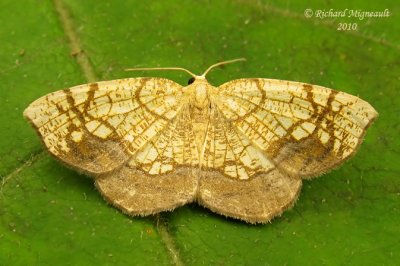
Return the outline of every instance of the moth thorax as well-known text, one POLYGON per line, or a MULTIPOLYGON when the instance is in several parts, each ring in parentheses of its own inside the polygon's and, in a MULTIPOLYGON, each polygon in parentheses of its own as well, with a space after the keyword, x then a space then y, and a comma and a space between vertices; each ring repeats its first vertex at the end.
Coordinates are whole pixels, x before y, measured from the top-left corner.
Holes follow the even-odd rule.
POLYGON ((201 109, 205 108, 208 104, 208 93, 206 84, 198 84, 195 89, 195 99, 194 103, 196 107, 201 109))

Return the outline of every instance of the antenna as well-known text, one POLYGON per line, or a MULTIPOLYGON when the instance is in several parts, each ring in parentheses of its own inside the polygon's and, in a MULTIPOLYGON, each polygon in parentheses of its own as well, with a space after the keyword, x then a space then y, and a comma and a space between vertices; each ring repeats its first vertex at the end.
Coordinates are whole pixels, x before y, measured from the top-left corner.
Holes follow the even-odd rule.
POLYGON ((195 78, 196 78, 197 75, 194 74, 188 70, 184 68, 176 67, 156 67, 152 68, 129 68, 124 70, 127 71, 140 71, 145 70, 143 71, 154 70, 178 70, 187 72, 190 75, 195 78))
POLYGON ((212 65, 200 76, 198 76, 194 74, 190 71, 184 68, 178 67, 164 67, 144 68, 128 68, 124 70, 127 71, 139 71, 158 70, 175 70, 184 71, 190 75, 194 78, 204 78, 208 72, 214 68, 222 65, 234 63, 240 61, 246 61, 246 59, 244 58, 238 58, 233 60, 223 61, 212 65))
POLYGON ((226 61, 223 61, 212 65, 200 76, 204 77, 206 76, 208 72, 214 68, 222 65, 234 63, 240 61, 246 61, 246 59, 244 58, 239 58, 235 59, 226 61))

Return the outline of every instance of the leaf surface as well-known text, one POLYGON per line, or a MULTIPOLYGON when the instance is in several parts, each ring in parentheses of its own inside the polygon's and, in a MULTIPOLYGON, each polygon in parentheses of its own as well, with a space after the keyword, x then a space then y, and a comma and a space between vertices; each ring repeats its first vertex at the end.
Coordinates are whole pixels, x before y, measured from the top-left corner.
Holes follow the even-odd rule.
POLYGON ((325 5, 319 2, 213 1, 75 1, 25 1, 22 9, 21 2, 5 0, 0 5, 1 28, 0 73, 0 122, 0 177, 0 261, 6 264, 107 264, 120 265, 133 264, 234 265, 365 264, 394 264, 399 261, 400 185, 399 95, 400 49, 398 34, 400 30, 399 6, 389 0, 374 3, 339 1, 325 5), (244 56, 249 61, 214 70, 207 76, 211 84, 218 85, 235 78, 258 77, 302 81, 337 89, 359 96, 373 105, 381 116, 369 130, 358 154, 342 167, 313 180, 305 181, 299 200, 293 208, 266 225, 253 226, 219 216, 193 204, 159 216, 144 218, 129 218, 106 204, 94 188, 92 180, 67 169, 46 153, 34 131, 22 117, 22 112, 31 101, 52 91, 88 82, 88 77, 104 80, 126 77, 149 76, 166 77, 184 85, 190 77, 180 72, 123 72, 128 67, 176 66, 185 67, 198 74, 215 62, 244 56), (386 18, 304 18, 306 8, 330 10, 357 9, 365 11, 381 11, 388 9, 392 15, 386 18), (358 23, 358 31, 337 31, 340 22, 358 23))

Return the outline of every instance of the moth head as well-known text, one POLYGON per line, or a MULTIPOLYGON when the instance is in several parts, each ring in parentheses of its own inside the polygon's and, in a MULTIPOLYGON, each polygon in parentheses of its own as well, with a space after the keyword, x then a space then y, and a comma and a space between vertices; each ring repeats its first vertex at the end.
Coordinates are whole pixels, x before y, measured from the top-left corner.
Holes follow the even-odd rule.
POLYGON ((189 97, 191 100, 192 104, 198 108, 198 109, 202 109, 206 107, 208 105, 209 101, 209 91, 213 86, 209 84, 205 77, 201 76, 196 76, 189 79, 188 84, 183 90, 189 97))

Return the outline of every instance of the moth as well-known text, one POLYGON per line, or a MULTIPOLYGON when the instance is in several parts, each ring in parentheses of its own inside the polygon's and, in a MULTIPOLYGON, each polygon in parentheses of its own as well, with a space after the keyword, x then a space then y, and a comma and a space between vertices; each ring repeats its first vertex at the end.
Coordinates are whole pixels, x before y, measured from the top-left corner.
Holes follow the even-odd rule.
MULTIPOLYGON (((129 215, 144 216, 171 210, 194 201, 216 213, 251 223, 266 223, 293 205, 300 194, 302 180, 318 176, 340 165, 355 153, 363 140, 366 131, 378 114, 370 104, 357 97, 324 87, 300 82, 259 78, 250 78, 233 80, 216 87, 208 83, 206 76, 209 71, 218 66, 244 60, 240 58, 211 65, 201 76, 182 68, 151 68, 181 70, 192 76, 187 86, 183 86, 171 80, 152 77, 129 78, 85 84, 47 94, 30 104, 24 112, 26 118, 36 130, 50 154, 68 166, 93 178, 95 185, 107 202, 129 215)), ((127 70, 148 70, 148 68, 136 68, 127 70)))

